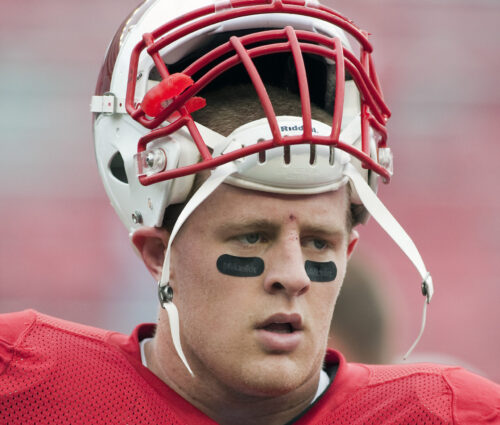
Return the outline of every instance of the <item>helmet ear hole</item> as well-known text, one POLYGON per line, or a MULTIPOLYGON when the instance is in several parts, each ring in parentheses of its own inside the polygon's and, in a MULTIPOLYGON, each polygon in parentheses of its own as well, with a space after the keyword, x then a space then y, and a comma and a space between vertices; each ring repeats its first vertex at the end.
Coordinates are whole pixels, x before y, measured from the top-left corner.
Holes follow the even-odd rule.
POLYGON ((118 150, 113 156, 109 164, 109 168, 113 176, 120 181, 124 183, 128 183, 128 179, 126 174, 125 169, 123 158, 118 150))

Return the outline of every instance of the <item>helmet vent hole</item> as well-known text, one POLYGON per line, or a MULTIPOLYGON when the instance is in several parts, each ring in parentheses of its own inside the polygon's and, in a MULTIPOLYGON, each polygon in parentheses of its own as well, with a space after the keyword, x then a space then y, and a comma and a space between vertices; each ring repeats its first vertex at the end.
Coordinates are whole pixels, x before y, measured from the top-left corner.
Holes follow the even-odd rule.
MULTIPOLYGON (((266 152, 265 150, 258 152, 259 163, 264 164, 266 160, 266 152)), ((263 142, 264 140, 265 139, 261 138, 257 140, 257 143, 263 142)))
POLYGON ((109 164, 109 166, 111 173, 115 178, 124 183, 128 183, 128 179, 126 174, 125 169, 123 158, 120 152, 116 152, 113 156, 109 164))
POLYGON ((285 146, 283 147, 284 151, 284 163, 288 165, 289 163, 290 165, 291 159, 290 146, 285 146))
POLYGON ((316 146, 315 144, 311 144, 310 147, 310 157, 309 161, 310 165, 314 165, 316 161, 316 146))
POLYGON ((329 149, 329 163, 332 167, 334 165, 335 159, 335 148, 332 146, 330 146, 329 149))

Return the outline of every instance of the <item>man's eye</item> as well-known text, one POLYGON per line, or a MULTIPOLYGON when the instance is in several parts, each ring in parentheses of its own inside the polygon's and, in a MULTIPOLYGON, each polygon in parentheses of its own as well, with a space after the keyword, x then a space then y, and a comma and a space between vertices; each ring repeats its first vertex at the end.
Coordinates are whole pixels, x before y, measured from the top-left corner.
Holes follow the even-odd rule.
POLYGON ((327 242, 321 239, 313 239, 313 244, 314 248, 319 250, 323 249, 327 246, 327 242))
POLYGON ((261 235, 258 233, 250 233, 238 237, 238 240, 243 243, 248 244, 255 244, 261 240, 261 235))

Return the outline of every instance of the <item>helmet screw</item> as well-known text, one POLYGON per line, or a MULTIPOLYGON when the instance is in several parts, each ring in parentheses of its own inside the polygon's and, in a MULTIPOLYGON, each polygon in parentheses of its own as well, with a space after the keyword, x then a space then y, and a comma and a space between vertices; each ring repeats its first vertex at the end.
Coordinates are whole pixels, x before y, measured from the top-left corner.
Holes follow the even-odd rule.
POLYGON ((155 162, 155 157, 153 153, 151 152, 149 152, 146 157, 145 161, 148 167, 153 167, 155 162))
POLYGON ((141 224, 143 221, 142 214, 138 211, 134 211, 136 212, 132 213, 132 220, 134 224, 141 224))

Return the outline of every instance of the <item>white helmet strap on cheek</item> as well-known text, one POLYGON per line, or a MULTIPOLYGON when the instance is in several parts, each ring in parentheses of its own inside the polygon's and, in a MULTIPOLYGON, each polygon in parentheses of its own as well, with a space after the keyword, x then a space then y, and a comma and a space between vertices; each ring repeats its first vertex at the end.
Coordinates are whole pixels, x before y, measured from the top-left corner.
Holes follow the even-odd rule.
POLYGON ((172 289, 169 285, 170 273, 170 259, 171 247, 174 239, 183 224, 196 208, 212 193, 222 184, 227 177, 237 171, 235 164, 232 162, 220 166, 214 170, 209 178, 204 182, 187 203, 178 218, 171 233, 165 255, 162 273, 158 286, 159 296, 162 307, 166 310, 169 320, 172 340, 175 348, 178 355, 189 372, 193 377, 194 375, 183 352, 180 340, 180 332, 178 311, 173 302, 173 294, 172 289))

